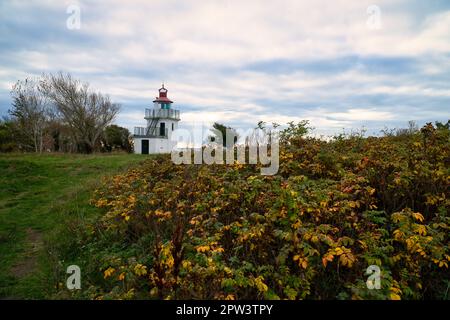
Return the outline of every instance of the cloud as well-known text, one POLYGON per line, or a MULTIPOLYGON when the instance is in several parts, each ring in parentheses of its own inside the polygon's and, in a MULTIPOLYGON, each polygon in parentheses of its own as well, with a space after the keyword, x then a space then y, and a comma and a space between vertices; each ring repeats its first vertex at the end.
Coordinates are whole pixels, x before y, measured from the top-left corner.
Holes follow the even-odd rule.
POLYGON ((182 125, 201 119, 207 122, 222 121, 236 126, 251 127, 260 120, 281 122, 310 119, 313 125, 324 132, 333 132, 342 128, 398 126, 411 119, 421 122, 446 119, 450 113, 450 93, 448 87, 450 79, 450 5, 445 1, 436 1, 427 6, 421 1, 377 1, 381 14, 381 28, 374 30, 367 27, 367 8, 372 2, 347 0, 306 2, 300 1, 182 1, 137 1, 127 2, 115 1, 77 1, 81 9, 81 30, 66 29, 67 7, 73 1, 10 1, 0 3, 0 114, 5 114, 9 106, 9 89, 16 80, 45 72, 68 71, 122 104, 122 111, 116 122, 129 128, 144 124, 144 108, 150 106, 162 81, 166 83, 171 97, 181 111, 182 125))
POLYGON ((375 109, 350 109, 345 112, 328 113, 327 118, 332 119, 344 121, 359 121, 368 119, 378 121, 385 120, 389 120, 395 117, 392 113, 384 111, 378 111, 375 109))

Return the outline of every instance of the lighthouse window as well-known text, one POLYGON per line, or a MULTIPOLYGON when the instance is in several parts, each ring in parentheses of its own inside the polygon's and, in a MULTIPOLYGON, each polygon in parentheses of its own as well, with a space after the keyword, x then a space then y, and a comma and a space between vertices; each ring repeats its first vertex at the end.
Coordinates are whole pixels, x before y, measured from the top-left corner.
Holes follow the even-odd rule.
POLYGON ((174 131, 174 124, 172 122, 171 127, 172 125, 172 131, 174 131))

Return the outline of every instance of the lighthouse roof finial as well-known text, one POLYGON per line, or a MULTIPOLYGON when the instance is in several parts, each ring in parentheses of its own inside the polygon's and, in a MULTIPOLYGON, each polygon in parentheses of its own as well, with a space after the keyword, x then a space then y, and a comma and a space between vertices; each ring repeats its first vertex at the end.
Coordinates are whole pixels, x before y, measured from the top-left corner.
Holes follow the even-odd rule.
POLYGON ((167 94, 168 90, 164 87, 164 83, 163 81, 162 86, 159 90, 159 97, 155 97, 157 98, 152 102, 157 102, 172 103, 172 102, 169 98, 168 100, 167 94))

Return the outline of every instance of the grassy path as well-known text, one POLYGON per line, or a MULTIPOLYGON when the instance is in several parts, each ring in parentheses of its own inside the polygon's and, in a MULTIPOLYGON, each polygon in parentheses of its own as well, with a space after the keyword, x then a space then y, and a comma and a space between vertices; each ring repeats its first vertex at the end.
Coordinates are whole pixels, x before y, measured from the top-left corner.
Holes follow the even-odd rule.
POLYGON ((59 154, 53 155, 13 154, 11 155, 0 155, 0 298, 44 298, 51 289, 52 284, 48 282, 48 271, 51 267, 43 254, 43 244, 54 229, 65 223, 70 217, 75 215, 85 217, 95 214, 96 209, 87 204, 92 191, 103 176, 114 174, 136 164, 145 159, 144 156, 124 154, 112 155, 69 155, 59 154))

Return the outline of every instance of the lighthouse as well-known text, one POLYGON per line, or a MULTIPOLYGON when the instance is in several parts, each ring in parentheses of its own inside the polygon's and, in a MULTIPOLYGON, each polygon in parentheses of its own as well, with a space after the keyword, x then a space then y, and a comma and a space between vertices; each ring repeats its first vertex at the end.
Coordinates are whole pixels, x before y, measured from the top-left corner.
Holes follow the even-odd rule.
POLYGON ((171 140, 173 131, 177 129, 180 118, 180 111, 172 108, 173 101, 169 99, 167 94, 168 90, 163 85, 159 90, 159 95, 153 102, 153 108, 146 108, 144 118, 147 122, 146 127, 135 127, 133 136, 134 146, 134 153, 141 154, 170 153, 177 142, 171 140))

